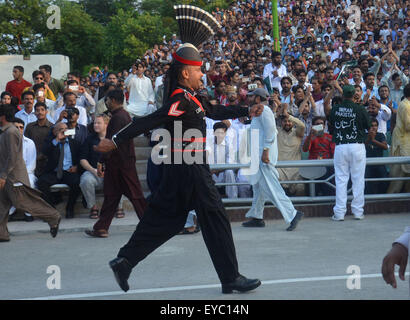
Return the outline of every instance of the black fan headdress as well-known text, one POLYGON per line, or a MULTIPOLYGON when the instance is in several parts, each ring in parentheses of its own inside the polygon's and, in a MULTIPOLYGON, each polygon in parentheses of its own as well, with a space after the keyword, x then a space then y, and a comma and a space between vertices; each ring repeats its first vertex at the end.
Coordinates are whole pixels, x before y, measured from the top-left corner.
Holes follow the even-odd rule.
POLYGON ((204 42, 217 33, 221 26, 215 18, 207 12, 197 7, 189 5, 176 5, 174 7, 179 28, 180 38, 183 43, 174 54, 173 56, 175 60, 183 64, 202 66, 202 61, 199 52, 197 48, 204 42))

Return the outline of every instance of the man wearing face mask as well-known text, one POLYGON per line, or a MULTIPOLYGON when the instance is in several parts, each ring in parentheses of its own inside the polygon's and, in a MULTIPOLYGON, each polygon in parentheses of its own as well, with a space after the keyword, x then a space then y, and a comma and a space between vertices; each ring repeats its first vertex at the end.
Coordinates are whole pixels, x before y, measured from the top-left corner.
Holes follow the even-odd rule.
MULTIPOLYGON (((278 157, 277 134, 275 116, 271 109, 266 105, 264 105, 264 111, 260 117, 252 119, 251 130, 258 130, 259 134, 259 147, 260 163, 258 173, 247 176, 252 185, 254 194, 252 206, 246 215, 250 220, 242 224, 243 227, 264 227, 263 212, 265 201, 269 200, 278 208, 286 222, 291 225, 285 230, 290 231, 294 231, 298 223, 302 218, 304 214, 296 210, 290 200, 285 193, 279 182, 279 173, 275 167, 278 157)), ((247 95, 252 96, 253 103, 267 104, 268 95, 265 89, 257 89, 247 95)))

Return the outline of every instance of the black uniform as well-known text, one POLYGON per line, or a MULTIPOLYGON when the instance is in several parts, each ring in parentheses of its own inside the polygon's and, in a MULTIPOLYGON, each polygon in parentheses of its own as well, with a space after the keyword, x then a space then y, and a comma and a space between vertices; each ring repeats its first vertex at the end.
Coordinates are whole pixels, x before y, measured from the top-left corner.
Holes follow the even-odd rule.
POLYGON ((206 156, 205 150, 206 132, 205 116, 215 120, 221 120, 248 116, 248 108, 236 106, 213 106, 207 100, 197 96, 186 88, 180 86, 171 96, 166 104, 159 110, 143 118, 134 118, 132 123, 113 137, 113 141, 118 145, 122 141, 132 138, 157 127, 162 126, 174 137, 174 127, 175 121, 182 121, 182 134, 190 129, 197 129, 201 132, 204 139, 200 139, 194 151, 189 141, 177 141, 172 147, 172 164, 164 164, 162 181, 158 189, 153 195, 140 222, 128 243, 119 251, 118 256, 126 258, 133 267, 145 257, 180 231, 184 226, 189 211, 195 209, 205 242, 220 280, 222 284, 234 281, 239 275, 235 249, 233 241, 230 223, 219 194, 211 175, 209 166, 206 162, 189 164, 183 162, 177 164, 183 152, 197 152, 204 161, 206 156))

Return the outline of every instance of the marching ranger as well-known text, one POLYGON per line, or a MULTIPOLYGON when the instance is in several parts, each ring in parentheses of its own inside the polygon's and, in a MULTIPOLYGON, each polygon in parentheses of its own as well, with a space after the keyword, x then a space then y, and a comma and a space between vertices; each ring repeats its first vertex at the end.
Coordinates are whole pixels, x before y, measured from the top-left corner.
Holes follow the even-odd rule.
MULTIPOLYGON (((191 36, 187 37, 180 25, 182 41, 188 40, 192 43, 185 43, 173 54, 173 61, 166 77, 164 88, 164 102, 162 108, 144 118, 134 118, 132 122, 113 136, 111 140, 103 139, 95 150, 105 153, 116 149, 124 142, 150 130, 161 126, 169 132, 171 139, 171 157, 164 163, 162 182, 149 202, 143 216, 127 244, 121 248, 116 259, 112 260, 110 264, 119 285, 123 291, 129 290, 128 279, 133 268, 148 255, 179 232, 184 227, 188 212, 194 209, 208 250, 221 283, 223 293, 230 293, 234 290, 243 292, 255 289, 261 284, 260 279, 248 279, 239 273, 235 249, 230 223, 219 194, 211 175, 209 166, 206 162, 206 128, 205 117, 220 120, 249 116, 254 117, 260 116, 264 106, 256 105, 249 107, 212 105, 203 97, 195 94, 200 87, 203 74, 201 70, 202 60, 197 48, 204 40, 198 43, 197 39, 209 38, 213 33, 209 25, 216 22, 206 20, 211 18, 204 14, 203 20, 207 22, 197 26, 197 33, 202 32, 201 37, 191 30, 191 36), (202 138, 188 134, 188 129, 190 133, 201 132, 202 138), (194 159, 193 163, 186 161, 187 155, 194 159), (206 32, 210 33, 207 38, 202 35, 206 32)), ((190 19, 189 13, 176 19, 190 19)), ((193 11, 201 9, 185 5, 193 11)), ((196 17, 194 22, 202 21, 196 17)))

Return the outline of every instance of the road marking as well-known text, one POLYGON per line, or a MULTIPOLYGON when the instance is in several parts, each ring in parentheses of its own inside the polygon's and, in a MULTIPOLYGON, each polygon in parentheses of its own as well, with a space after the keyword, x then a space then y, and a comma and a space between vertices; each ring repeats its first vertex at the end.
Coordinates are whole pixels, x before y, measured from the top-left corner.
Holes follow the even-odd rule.
MULTIPOLYGON (((130 290, 127 292, 120 291, 87 293, 60 295, 42 297, 19 299, 20 300, 53 300, 74 299, 91 298, 112 296, 125 295, 147 293, 155 293, 175 291, 195 290, 200 289, 220 288, 222 286, 219 284, 212 284, 208 285, 186 286, 171 287, 142 289, 130 290)), ((275 280, 268 280, 262 281, 262 285, 280 284, 293 283, 304 282, 323 281, 342 280, 346 279, 352 275, 344 275, 342 276, 311 277, 303 278, 299 278, 275 280)), ((361 278, 382 278, 382 274, 367 274, 365 275, 361 275, 361 278)), ((410 276, 410 272, 406 272, 404 276, 410 276)), ((396 277, 398 277, 398 273, 396 273, 396 277)))

